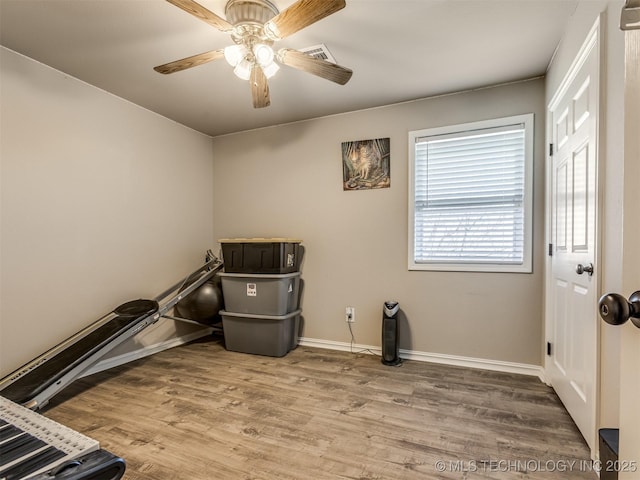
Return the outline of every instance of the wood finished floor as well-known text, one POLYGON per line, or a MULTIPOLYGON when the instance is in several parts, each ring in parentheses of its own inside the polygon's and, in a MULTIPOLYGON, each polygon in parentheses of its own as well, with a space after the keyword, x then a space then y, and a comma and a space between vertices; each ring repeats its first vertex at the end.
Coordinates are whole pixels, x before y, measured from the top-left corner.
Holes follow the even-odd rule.
POLYGON ((553 391, 534 377, 408 361, 401 367, 385 367, 376 356, 300 347, 280 359, 226 351, 217 340, 207 339, 160 353, 78 381, 52 401, 43 414, 99 441, 103 448, 127 460, 126 480, 293 479, 409 479, 597 479, 595 473, 589 471, 589 450, 553 391))

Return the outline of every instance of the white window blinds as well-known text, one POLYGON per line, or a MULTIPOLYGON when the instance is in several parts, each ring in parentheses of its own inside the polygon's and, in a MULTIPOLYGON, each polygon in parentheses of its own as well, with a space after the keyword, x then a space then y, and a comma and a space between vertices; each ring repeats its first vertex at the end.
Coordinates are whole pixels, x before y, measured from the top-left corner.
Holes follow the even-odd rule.
POLYGON ((523 265, 527 257, 527 196, 526 130, 524 122, 485 128, 420 136, 414 134, 413 197, 413 264, 436 264, 523 265))

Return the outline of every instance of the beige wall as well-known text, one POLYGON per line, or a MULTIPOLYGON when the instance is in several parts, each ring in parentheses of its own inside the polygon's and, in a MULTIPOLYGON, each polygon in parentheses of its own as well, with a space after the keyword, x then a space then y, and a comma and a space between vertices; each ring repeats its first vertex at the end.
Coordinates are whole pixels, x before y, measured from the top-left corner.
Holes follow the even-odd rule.
MULTIPOLYGON (((0 136, 1 185, 0 263, 0 376, 5 375, 127 300, 154 297, 204 262, 204 251, 212 246, 212 183, 211 139, 2 47, 0 78, 1 87, 0 136)), ((155 330, 158 341, 175 333, 175 327, 160 324, 155 330)))
MULTIPOLYGON (((623 150, 624 140, 623 129, 624 107, 624 39, 618 25, 623 1, 584 0, 579 3, 568 25, 546 77, 546 103, 551 100, 571 65, 580 48, 597 19, 601 16, 602 61, 601 66, 600 155, 600 176, 601 197, 600 201, 601 255, 599 265, 602 283, 600 292, 619 292, 622 286, 622 240, 623 150)), ((619 368, 620 330, 600 322, 600 380, 599 425, 606 427, 618 426, 619 398, 619 368)))
POLYGON ((356 306, 355 341, 359 344, 379 346, 382 303, 390 298, 398 300, 408 319, 408 327, 401 332, 401 349, 536 365, 542 364, 542 322, 544 155, 544 80, 536 80, 435 98, 214 138, 214 238, 246 236, 286 236, 303 238, 306 251, 303 267, 304 291, 303 305, 304 337, 349 343, 350 337, 344 317, 345 305, 356 306), (518 114, 535 112, 535 163, 534 274, 522 274, 430 272, 407 271, 408 164, 408 131, 518 114), (341 141, 391 137, 391 189, 344 192, 342 188, 341 141))

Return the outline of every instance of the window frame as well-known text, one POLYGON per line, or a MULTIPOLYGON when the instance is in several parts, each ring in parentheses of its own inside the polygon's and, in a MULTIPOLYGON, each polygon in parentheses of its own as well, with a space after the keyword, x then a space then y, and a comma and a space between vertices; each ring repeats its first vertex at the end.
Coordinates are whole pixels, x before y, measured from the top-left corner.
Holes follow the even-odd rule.
POLYGON ((409 212, 408 229, 408 269, 419 271, 489 272, 514 273, 532 273, 533 247, 533 190, 534 158, 534 113, 518 115, 419 130, 409 131, 408 138, 409 152, 408 159, 409 183, 408 208, 409 212), (467 261, 458 263, 436 262, 415 262, 415 199, 416 139, 425 137, 458 134, 479 130, 517 125, 524 124, 524 217, 523 262, 519 264, 485 263, 467 261))

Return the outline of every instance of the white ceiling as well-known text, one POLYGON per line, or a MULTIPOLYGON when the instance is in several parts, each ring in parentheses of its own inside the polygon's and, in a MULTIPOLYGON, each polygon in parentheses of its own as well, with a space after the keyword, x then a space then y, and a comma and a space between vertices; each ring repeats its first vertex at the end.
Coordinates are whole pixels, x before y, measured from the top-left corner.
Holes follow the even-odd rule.
MULTIPOLYGON (((163 0, 0 0, 0 43, 4 46, 206 134, 213 136, 250 129, 373 107, 529 78, 544 74, 578 0, 347 0, 346 8, 277 43, 276 47, 302 48, 324 43, 339 64, 352 69, 355 73, 349 83, 343 86, 285 66, 270 81, 271 107, 253 110, 248 82, 239 80, 223 60, 168 75, 157 74, 152 68, 157 65, 232 44, 230 37, 163 0)), ((223 17, 226 0, 201 0, 202 5, 223 17)), ((292 4, 294 0, 272 0, 281 11, 292 4)))

